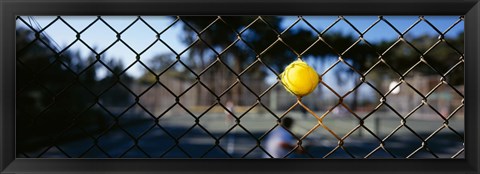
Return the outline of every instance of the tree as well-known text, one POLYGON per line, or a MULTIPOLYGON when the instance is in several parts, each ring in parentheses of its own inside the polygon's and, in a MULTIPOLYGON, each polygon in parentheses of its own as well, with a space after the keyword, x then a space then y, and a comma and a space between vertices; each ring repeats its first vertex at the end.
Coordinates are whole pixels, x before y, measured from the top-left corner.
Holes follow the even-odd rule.
MULTIPOLYGON (((245 68, 258 58, 278 73, 282 72, 284 67, 299 56, 303 58, 310 57, 317 59, 324 59, 330 57, 338 57, 340 53, 344 61, 349 63, 353 68, 346 71, 350 77, 355 77, 355 84, 360 84, 360 77, 357 72, 363 74, 379 61, 379 56, 397 40, 384 41, 377 43, 367 43, 362 41, 349 48, 358 38, 351 34, 343 34, 334 30, 320 36, 312 30, 302 28, 298 29, 291 29, 279 35, 283 30, 281 24, 283 17, 245 17, 241 16, 225 17, 201 17, 180 17, 185 24, 183 28, 184 32, 182 40, 188 44, 197 41, 197 44, 190 48, 189 55, 185 62, 198 71, 205 69, 209 64, 217 59, 216 55, 211 53, 213 49, 220 52, 226 48, 240 36, 240 42, 245 44, 236 44, 232 46, 218 58, 224 62, 237 73, 245 68), (312 43, 320 39, 312 48, 304 52, 312 43)), ((406 44, 400 43, 382 56, 387 63, 400 72, 404 72, 419 60, 419 55, 406 44)), ((445 49, 440 49, 435 52, 429 53, 429 57, 439 57, 428 61, 433 66, 444 72, 450 68, 452 64, 458 62, 458 55, 445 49)), ((369 78, 377 78, 369 80, 379 83, 384 76, 394 78, 399 76, 382 63, 375 70, 369 73, 369 78)), ((251 68, 255 70, 246 72, 242 77, 255 77, 264 79, 270 70, 255 63, 251 68)), ((416 38, 407 38, 415 45, 421 47, 428 47, 434 43, 426 42, 431 39, 428 35, 416 38)), ((228 72, 226 68, 219 68, 206 75, 217 79, 228 72)), ((239 98, 242 94, 238 86, 233 89, 233 96, 235 103, 242 103, 239 98)), ((351 109, 357 109, 358 89, 352 92, 353 98, 351 109)), ((455 84, 459 83, 462 76, 451 75, 448 80, 455 84)), ((463 45, 463 34, 456 39, 450 40, 452 44, 463 45)), ((340 78, 343 72, 337 72, 339 85, 352 79, 345 80, 340 78)), ((214 91, 219 80, 208 81, 214 91)), ((212 95, 204 94, 205 96, 199 97, 198 100, 204 100, 212 95)), ((420 69, 414 69, 414 72, 432 73, 432 71, 424 72, 420 69)), ((461 67, 453 73, 461 72, 461 67)), ((460 51, 464 48, 456 48, 460 51)), ((214 97, 209 100, 215 101, 214 97)), ((381 84, 373 84, 378 86, 381 84)))
MULTIPOLYGON (((259 57, 263 62, 272 68, 278 73, 282 72, 284 67, 289 63, 299 57, 293 53, 301 53, 313 43, 317 38, 312 32, 305 29, 293 30, 289 30, 281 35, 282 42, 273 43, 279 39, 279 34, 283 29, 281 26, 282 18, 277 16, 259 17, 247 17, 230 16, 221 18, 215 17, 181 17, 186 24, 184 27, 185 34, 183 40, 187 43, 191 43, 199 37, 205 42, 196 47, 192 47, 190 53, 190 59, 197 59, 190 61, 192 66, 201 70, 208 66, 206 62, 212 61, 209 57, 204 55, 205 50, 214 49, 222 50, 226 48, 238 38, 239 33, 241 37, 240 44, 236 44, 229 48, 228 53, 222 55, 221 59, 226 62, 228 66, 238 73, 247 67, 259 57), (290 46, 295 51, 288 50, 290 46), (218 21, 212 25, 209 25, 216 20, 218 21), (198 36, 201 31, 204 31, 198 36)), ((253 71, 248 71, 241 77, 255 77, 255 79, 264 79, 270 70, 257 63, 252 66, 253 71)), ((313 49, 303 56, 313 55, 319 56, 328 54, 332 52, 326 47, 318 47, 321 49, 313 49)), ((232 89, 233 93, 232 99, 235 103, 242 104, 240 97, 243 94, 238 85, 232 89)), ((226 68, 221 72, 208 75, 215 76, 225 74, 226 68)), ((209 82, 209 84, 214 84, 214 82, 209 82)), ((205 97, 200 98, 205 100, 205 97)))
MULTIPOLYGON (((83 59, 78 52, 68 51, 57 54, 50 49, 51 41, 43 36, 35 37, 33 31, 22 28, 16 28, 16 35, 17 61, 16 65, 17 93, 16 107, 17 145, 17 153, 27 152, 57 143, 83 137, 88 134, 92 135, 101 132, 106 126, 105 117, 109 117, 95 105, 97 96, 110 85, 118 80, 122 80, 128 83, 129 75, 118 77, 114 74, 124 69, 119 62, 107 62, 114 72, 102 78, 98 77, 98 69, 101 65, 97 61, 93 55, 83 59)), ((120 97, 120 101, 126 101, 125 93, 116 92, 115 96, 120 97)), ((103 94, 103 98, 111 98, 113 95, 103 94)))
MULTIPOLYGON (((405 39, 413 45, 416 49, 412 48, 412 46, 406 43, 398 44, 387 53, 384 56, 385 61, 400 73, 403 74, 418 62, 419 62, 422 54, 426 53, 424 57, 426 63, 435 68, 435 70, 431 68, 423 62, 406 75, 408 76, 417 73, 424 75, 435 75, 444 74, 460 61, 461 54, 463 53, 464 47, 464 34, 463 32, 452 38, 440 39, 438 37, 426 34, 417 37, 409 36, 407 35, 405 39), (441 42, 435 46, 434 46, 437 41, 441 42)), ((463 66, 454 69, 447 77, 447 82, 453 85, 464 84, 463 66)), ((394 40, 390 42, 381 44, 382 50, 385 50, 388 46, 393 44, 394 40)), ((389 71, 388 76, 392 78, 399 78, 399 76, 391 71, 389 71)))
MULTIPOLYGON (((192 47, 189 53, 189 62, 192 67, 200 71, 206 68, 216 55, 205 55, 206 50, 212 49, 223 50, 233 43, 237 38, 237 32, 239 32, 257 18, 253 17, 238 17, 233 16, 229 17, 222 17, 223 21, 219 20, 214 24, 209 26, 214 21, 219 17, 181 17, 185 24, 183 28, 185 32, 183 40, 188 44, 200 38, 204 41, 199 41, 198 46, 192 47), (206 30, 199 35, 196 34, 205 29, 206 30)), ((219 57, 223 62, 237 73, 239 73, 253 62, 256 58, 255 52, 259 53, 269 45, 271 40, 275 40, 277 36, 268 25, 258 21, 256 27, 251 27, 241 36, 250 38, 239 42, 246 42, 245 45, 241 44, 236 44, 229 48, 228 52, 219 57), (244 45, 252 46, 253 50, 249 47, 244 45)), ((208 82, 214 90, 219 85, 214 83, 219 81, 213 79, 227 73, 228 69, 224 68, 212 70, 207 76, 214 77, 208 82), (217 73, 213 72, 221 71, 217 73)), ((232 100, 238 104, 242 104, 240 97, 242 92, 239 84, 232 88, 233 93, 232 100)), ((278 30, 281 18, 277 17, 264 17, 267 22, 278 30)), ((254 76, 262 80, 266 74, 261 71, 248 71, 243 77, 254 76)), ((260 65, 256 63, 251 69, 258 69, 260 65)), ((207 95, 198 99, 203 100, 212 95, 207 95)), ((210 100, 216 100, 211 97, 210 100)), ((231 76, 229 78, 236 78, 231 76)), ((269 55, 263 55, 266 57, 269 55)), ((273 53, 278 53, 273 51, 273 53)))

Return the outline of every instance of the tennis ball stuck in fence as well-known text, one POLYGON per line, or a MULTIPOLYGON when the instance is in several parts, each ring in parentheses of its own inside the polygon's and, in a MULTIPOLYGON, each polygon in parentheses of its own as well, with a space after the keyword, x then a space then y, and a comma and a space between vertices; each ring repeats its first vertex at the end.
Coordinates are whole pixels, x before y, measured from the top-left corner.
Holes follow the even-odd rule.
POLYGON ((320 79, 319 76, 315 70, 305 62, 301 60, 296 60, 288 65, 285 69, 283 73, 280 74, 281 81, 285 88, 291 93, 299 97, 302 97, 307 95, 314 91, 318 84, 320 79))

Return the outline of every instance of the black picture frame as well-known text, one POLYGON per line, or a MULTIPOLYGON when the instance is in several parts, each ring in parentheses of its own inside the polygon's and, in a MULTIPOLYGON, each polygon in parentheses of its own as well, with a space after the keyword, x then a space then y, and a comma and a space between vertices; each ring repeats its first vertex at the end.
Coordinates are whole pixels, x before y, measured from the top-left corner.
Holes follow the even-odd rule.
POLYGON ((0 0, 0 40, 0 144, 0 173, 118 173, 248 173, 388 173, 479 173, 479 110, 479 90, 480 75, 478 71, 480 54, 480 4, 478 0, 231 0, 227 1, 222 0, 106 0, 0 0), (465 15, 465 94, 465 159, 301 159, 119 159, 15 159, 15 17, 19 15, 465 15))

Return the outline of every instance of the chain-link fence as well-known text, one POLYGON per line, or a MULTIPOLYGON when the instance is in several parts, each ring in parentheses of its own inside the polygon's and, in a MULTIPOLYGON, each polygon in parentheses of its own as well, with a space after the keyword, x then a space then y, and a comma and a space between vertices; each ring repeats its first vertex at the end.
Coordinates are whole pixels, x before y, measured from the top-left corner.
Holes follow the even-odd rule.
POLYGON ((328 22, 310 17, 215 16, 195 17, 182 16, 157 18, 140 16, 119 22, 100 16, 74 23, 69 17, 50 17, 42 25, 35 17, 19 16, 17 20, 17 75, 17 157, 34 158, 64 157, 75 158, 119 158, 134 157, 163 158, 283 158, 464 158, 464 127, 463 122, 464 90, 463 16, 458 17, 445 28, 440 29, 426 17, 419 16, 402 30, 385 16, 378 16, 367 25, 352 22, 349 17, 339 16, 328 22), (288 93, 278 79, 286 65, 297 59, 305 60, 317 70, 321 79, 316 90, 306 97, 298 98, 288 93), (380 40, 373 37, 384 33, 395 34, 395 39, 380 40), (418 28, 431 31, 424 35, 410 34, 418 28), (58 34, 68 38, 68 42, 59 44, 58 34), (463 32, 454 35, 452 30, 459 27, 463 32), (347 35, 336 30, 348 30, 347 35), (283 153, 276 153, 280 147, 283 153))

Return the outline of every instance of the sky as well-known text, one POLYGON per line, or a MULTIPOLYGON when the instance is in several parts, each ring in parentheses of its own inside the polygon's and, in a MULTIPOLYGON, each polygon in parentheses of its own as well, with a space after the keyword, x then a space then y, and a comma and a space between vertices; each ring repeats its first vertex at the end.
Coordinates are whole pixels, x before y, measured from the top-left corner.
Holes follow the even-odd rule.
MULTIPOLYGON (((156 42, 151 48, 147 49, 156 39, 156 33, 141 21, 137 21, 127 30, 121 36, 122 40, 128 43, 134 51, 141 54, 142 61, 147 62, 153 56, 171 52, 168 47, 164 45, 160 42, 156 42)), ((59 21, 49 25, 57 16, 35 16, 31 18, 22 17, 28 23, 37 28, 43 28, 48 26, 44 33, 54 40, 59 50, 64 48, 76 40, 76 33, 65 24, 59 21)), ((98 21, 80 35, 81 39, 94 48, 97 52, 101 52, 116 40, 116 34, 106 25, 100 21, 98 21)), ((178 22, 161 34, 161 38, 177 53, 183 52, 188 45, 180 40, 182 33, 183 22, 178 22)), ((389 26, 382 21, 366 32, 363 37, 372 44, 384 40, 390 40, 398 38, 398 34, 389 26)), ((126 67, 135 61, 135 53, 122 43, 118 42, 102 54, 103 58, 121 60, 126 67)), ((135 20, 138 16, 102 16, 102 19, 118 32, 122 31, 135 20)), ((383 16, 402 33, 418 20, 419 16, 383 16)), ((93 21, 98 17, 95 16, 61 16, 65 21, 79 32, 83 30, 93 21)), ((425 16, 425 18, 442 32, 446 30, 458 20, 460 16, 425 16)), ((304 16, 303 18, 313 25, 317 30, 321 32, 337 20, 339 16, 304 16)), ((377 20, 379 16, 344 16, 344 18, 354 25, 362 33, 377 20)), ((171 25, 173 18, 164 16, 141 16, 154 29, 158 32, 161 32, 171 25)), ((426 34, 435 36, 439 34, 431 27, 427 23, 422 21, 407 33, 412 36, 418 36, 426 34)), ((352 34, 358 37, 357 32, 350 26, 345 21, 341 20, 331 28, 328 32, 340 31, 345 34, 352 34)), ((91 54, 90 50, 80 42, 76 41, 69 50, 78 50, 83 58, 91 54)), ((462 21, 445 34, 447 38, 455 36, 464 31, 464 23, 462 21)), ((137 63, 126 72, 131 76, 136 77, 141 76, 145 69, 137 63)), ((282 28, 286 28, 292 25, 299 18, 296 16, 284 16, 281 25, 282 28)), ((317 71, 322 72, 333 63, 334 59, 331 62, 327 61, 322 65, 313 66, 318 67, 317 71)), ((307 24, 301 21, 291 28, 293 29, 310 28, 307 24)), ((21 27, 25 27, 24 23, 17 19, 17 26, 21 27)), ((98 76, 104 76, 107 72, 101 70, 98 76)), ((276 79, 271 77, 266 80, 271 83, 276 79)), ((334 78, 324 78, 327 79, 336 79, 334 78)), ((333 81, 327 83, 334 83, 333 81)))

